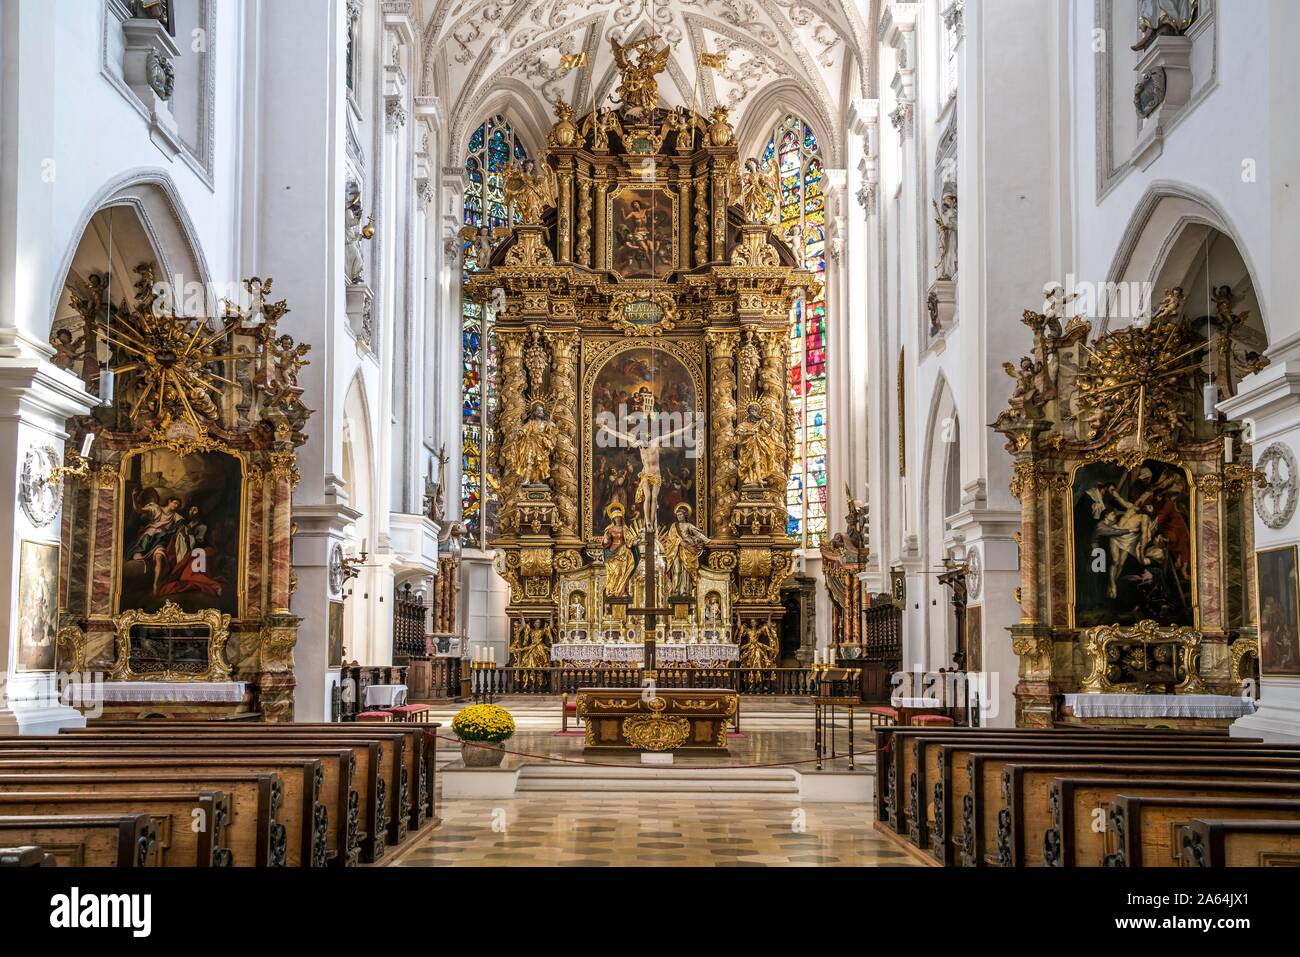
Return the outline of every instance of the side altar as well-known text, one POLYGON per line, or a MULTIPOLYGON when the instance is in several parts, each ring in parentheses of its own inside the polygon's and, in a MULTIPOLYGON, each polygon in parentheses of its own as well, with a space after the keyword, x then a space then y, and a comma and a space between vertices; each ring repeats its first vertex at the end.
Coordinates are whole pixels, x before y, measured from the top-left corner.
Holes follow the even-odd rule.
MULTIPOLYGON (((648 37, 619 52, 621 106, 580 117, 561 99, 545 153, 537 162, 507 168, 506 190, 516 223, 465 289, 494 318, 500 401, 487 454, 498 480, 497 570, 509 584, 510 654, 515 668, 643 666, 651 682, 660 663, 771 668, 776 660, 795 543, 787 534, 785 498, 796 427, 789 399, 788 337, 792 312, 816 282, 770 225, 779 189, 775 174, 751 159, 742 164, 725 107, 706 115, 659 107, 655 77, 666 61, 663 40, 648 37)), ((663 718, 687 708, 685 692, 662 692, 663 718)))

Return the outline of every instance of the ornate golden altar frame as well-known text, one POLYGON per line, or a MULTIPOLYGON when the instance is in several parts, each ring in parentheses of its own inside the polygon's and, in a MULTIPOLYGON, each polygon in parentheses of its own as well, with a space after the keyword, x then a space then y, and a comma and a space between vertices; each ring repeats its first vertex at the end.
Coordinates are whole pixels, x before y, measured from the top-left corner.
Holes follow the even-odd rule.
MULTIPOLYGON (((572 108, 560 101, 549 149, 535 172, 514 168, 506 175, 508 197, 521 219, 484 269, 467 280, 465 295, 496 310, 501 400, 487 462, 501 476, 497 571, 509 582, 511 634, 522 621, 542 619, 554 634, 573 629, 559 602, 581 581, 592 631, 609 609, 603 597, 604 577, 583 572, 604 567, 601 543, 607 520, 593 507, 593 390, 597 374, 611 358, 635 348, 672 356, 687 369, 705 425, 694 461, 693 521, 709 538, 700 567, 728 581, 723 603, 737 623, 777 629, 784 611, 780 590, 789 583, 795 544, 786 533, 785 493, 793 441, 793 414, 787 393, 789 317, 795 296, 813 284, 785 242, 773 235, 760 199, 762 177, 744 174, 724 108, 709 116, 639 104, 572 120, 572 108), (619 235, 615 197, 622 188, 669 196, 671 225, 673 273, 657 279, 623 279, 613 269, 619 235), (738 463, 751 402, 759 407, 761 423, 780 438, 780 461, 749 486, 739 480, 738 463), (523 476, 505 464, 528 459, 537 473, 523 476)), ((653 273, 658 253, 647 254, 653 273)))
POLYGON ((1130 682, 1108 680, 1106 653, 1123 640, 1138 648, 1146 636, 1171 634, 1189 669, 1176 688, 1180 692, 1240 693, 1240 682, 1233 664, 1255 638, 1252 487, 1257 480, 1250 448, 1235 424, 1204 418, 1200 393, 1208 371, 1206 328, 1223 318, 1208 317, 1200 327, 1183 316, 1183 293, 1169 290, 1149 321, 1115 329, 1089 343, 1091 325, 1082 318, 1063 320, 1061 299, 1049 300, 1043 313, 1025 310, 1023 321, 1034 337, 1030 354, 1003 367, 1016 382, 1009 408, 994 422, 1014 460, 1011 490, 1021 504, 1019 622, 1009 630, 1021 670, 1015 692, 1018 725, 1048 727, 1058 719, 1061 695, 1080 691, 1135 690, 1130 682), (1082 562, 1076 528, 1081 520, 1092 525, 1090 574, 1105 566, 1110 590, 1091 579, 1087 600, 1079 592, 1082 562), (1175 541, 1181 519, 1186 528, 1186 565, 1174 557, 1185 546, 1175 541), (1156 504, 1176 512, 1166 535, 1156 504), (1155 542, 1155 549, 1134 566, 1134 554, 1155 542), (1179 600, 1150 603, 1161 590, 1179 600), (1133 589, 1139 589, 1148 606, 1133 603, 1133 589), (1225 442, 1233 452, 1225 462, 1225 442))
POLYGON ((110 672, 111 680, 138 680, 212 682, 229 680, 231 669, 224 656, 225 648, 229 635, 231 616, 211 609, 188 614, 169 601, 157 613, 147 613, 137 610, 126 611, 115 620, 117 657, 110 672), (159 672, 135 672, 131 665, 130 642, 132 628, 138 625, 202 626, 208 628, 208 667, 202 672, 188 672, 170 669, 159 672))

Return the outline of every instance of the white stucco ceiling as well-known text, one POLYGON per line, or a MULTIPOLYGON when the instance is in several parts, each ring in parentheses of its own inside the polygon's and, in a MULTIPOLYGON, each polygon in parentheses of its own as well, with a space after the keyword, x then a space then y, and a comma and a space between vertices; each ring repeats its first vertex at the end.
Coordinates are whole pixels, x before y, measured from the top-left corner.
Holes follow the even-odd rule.
POLYGON ((424 36, 424 73, 421 92, 442 98, 449 120, 448 159, 453 162, 466 138, 490 110, 506 109, 535 134, 549 127, 552 103, 561 96, 584 114, 592 107, 594 76, 596 103, 605 102, 619 82, 609 39, 625 43, 656 32, 673 48, 668 70, 658 78, 662 106, 691 105, 706 111, 719 102, 732 108, 732 122, 741 129, 750 111, 772 112, 785 107, 799 109, 830 145, 841 142, 841 120, 846 99, 865 95, 866 64, 860 51, 870 49, 855 0, 477 0, 426 0, 425 11, 432 9, 424 36), (592 66, 560 75, 558 67, 561 55, 586 51, 592 66), (724 69, 697 73, 698 56, 703 52, 729 54, 724 69))

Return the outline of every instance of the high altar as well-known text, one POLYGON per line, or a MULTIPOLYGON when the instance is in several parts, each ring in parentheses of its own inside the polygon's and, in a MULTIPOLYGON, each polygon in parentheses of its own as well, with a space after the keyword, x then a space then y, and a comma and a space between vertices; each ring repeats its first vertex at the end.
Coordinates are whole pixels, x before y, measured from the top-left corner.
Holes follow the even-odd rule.
POLYGON ((620 52, 620 107, 575 119, 572 107, 560 100, 544 158, 507 171, 507 192, 519 220, 486 269, 470 279, 467 293, 495 312, 501 398, 490 455, 501 481, 497 569, 510 585, 511 658, 517 667, 643 663, 649 637, 659 663, 771 665, 776 658, 783 584, 790 574, 794 544, 786 535, 785 491, 795 428, 788 398, 787 336, 793 303, 813 281, 767 224, 778 187, 769 171, 740 161, 725 107, 705 115, 659 107, 655 77, 664 67, 662 40, 647 38, 620 52), (647 589, 646 557, 653 550, 654 587, 647 589))

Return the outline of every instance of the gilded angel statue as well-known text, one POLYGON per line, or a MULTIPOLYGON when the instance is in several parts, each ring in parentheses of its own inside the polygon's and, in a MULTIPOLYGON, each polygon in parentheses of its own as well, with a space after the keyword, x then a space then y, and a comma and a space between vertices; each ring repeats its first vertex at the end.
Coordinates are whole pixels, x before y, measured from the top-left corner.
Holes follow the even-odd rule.
POLYGON ((538 164, 529 158, 521 165, 513 160, 509 162, 504 172, 504 184, 507 204, 513 206, 523 225, 540 225, 544 209, 555 205, 558 189, 555 174, 543 155, 538 164))
POLYGON ((658 107, 658 93, 656 76, 667 68, 671 47, 667 45, 658 50, 653 49, 661 40, 656 36, 648 36, 626 46, 611 37, 611 45, 615 61, 622 75, 622 80, 617 93, 624 107, 630 110, 652 111, 658 107), (629 54, 636 54, 635 64, 629 54))

